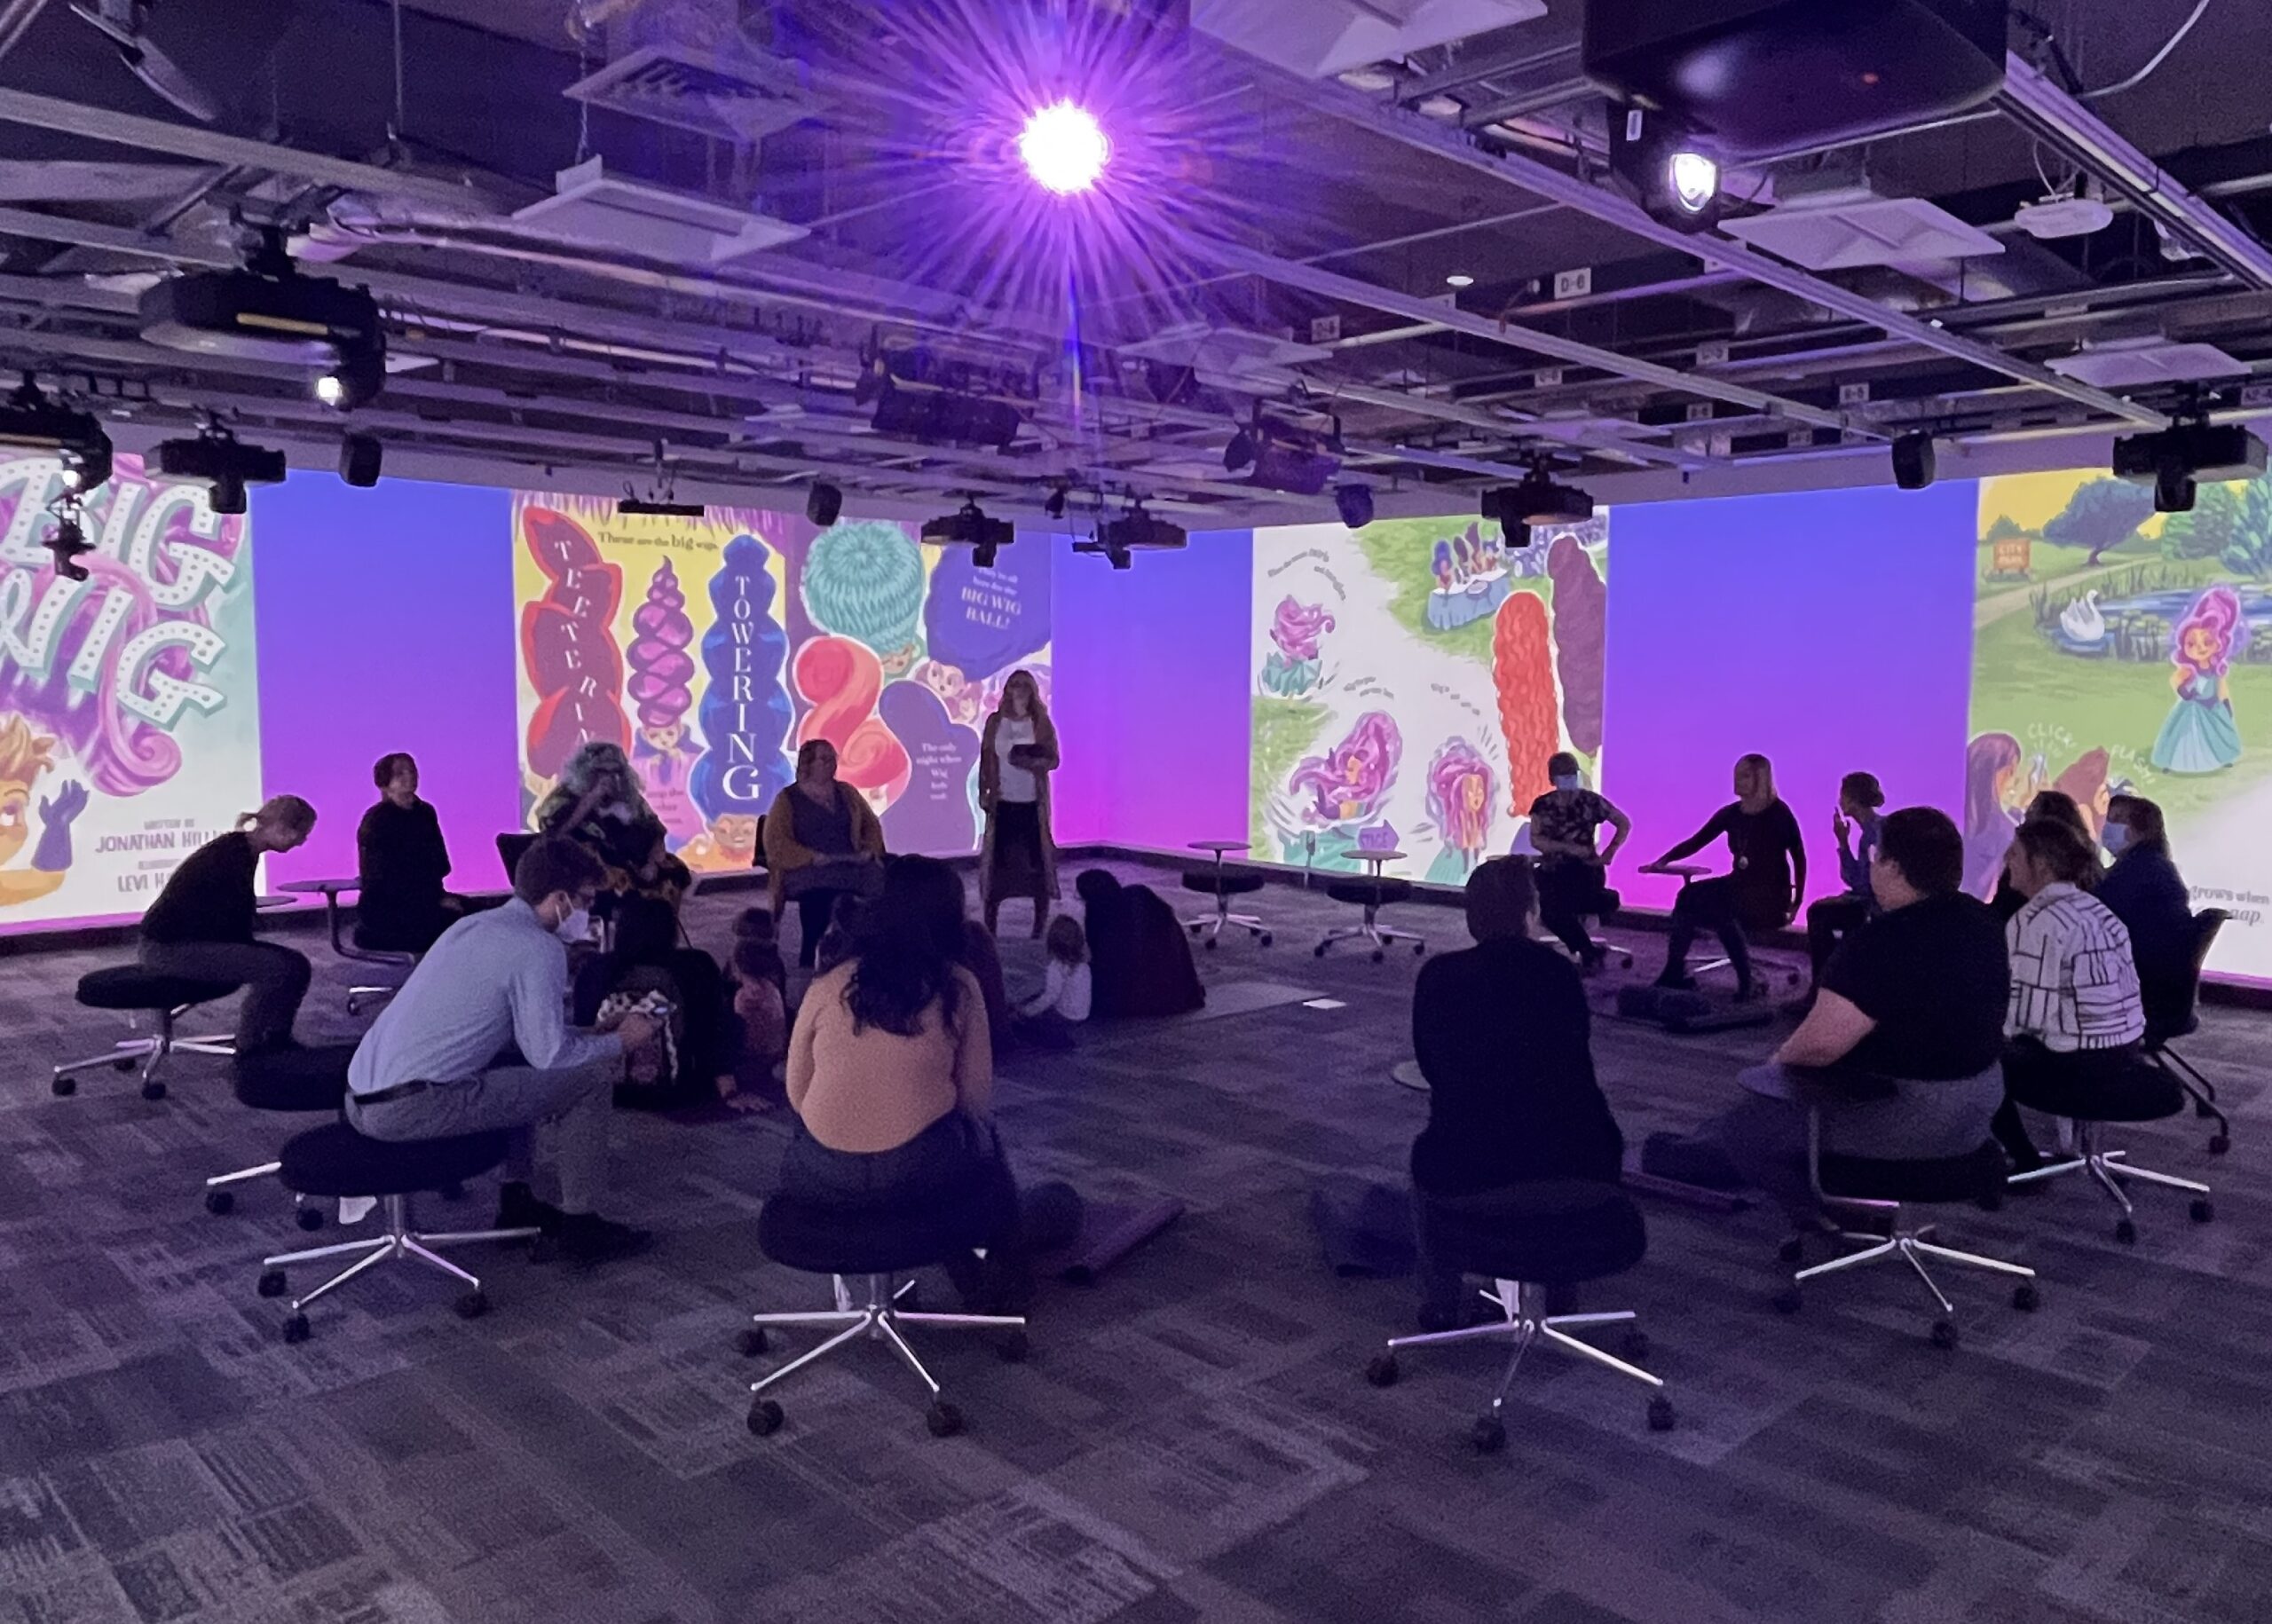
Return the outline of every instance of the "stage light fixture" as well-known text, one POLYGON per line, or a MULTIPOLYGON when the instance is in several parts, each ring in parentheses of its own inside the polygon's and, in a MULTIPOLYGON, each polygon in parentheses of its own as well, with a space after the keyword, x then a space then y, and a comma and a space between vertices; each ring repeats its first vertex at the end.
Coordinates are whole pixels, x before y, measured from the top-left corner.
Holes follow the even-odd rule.
POLYGON ((350 433, 342 438, 338 472, 343 482, 351 487, 368 488, 377 485, 381 474, 383 457, 383 443, 375 436, 362 433, 350 433))
POLYGON ((1017 140, 1019 154, 1033 181, 1057 196, 1071 196, 1088 191, 1100 177, 1110 158, 1110 143, 1092 113, 1070 100, 1061 100, 1031 114, 1017 140))
POLYGON ((1375 512, 1374 493, 1370 486, 1362 485, 1344 485, 1335 489, 1335 503, 1342 522, 1350 530, 1361 529, 1373 522, 1375 512))
POLYGON ((1447 285, 1455 289, 1465 289, 1474 285, 1476 279, 1470 273, 1456 272, 1447 275, 1445 280, 1447 285))
POLYGON ((20 385, 0 407, 0 445, 54 453, 63 464, 62 482, 67 490, 82 493, 98 488, 111 477, 114 452, 113 445, 99 419, 47 398, 28 373, 20 385))
POLYGON ((161 442, 150 454, 161 476, 206 485, 208 507, 216 514, 236 515, 247 511, 247 488, 253 484, 280 484, 286 477, 287 461, 284 453, 240 442, 230 431, 214 423, 195 438, 161 442))
POLYGON ((924 544, 944 546, 966 546, 977 549, 979 567, 991 568, 999 547, 1015 540, 1014 526, 1009 522, 985 515, 973 498, 954 513, 935 518, 923 524, 919 537, 924 544))
POLYGON ((1519 485, 1487 489, 1479 501, 1480 517, 1501 525, 1505 547, 1518 551, 1531 545, 1533 528, 1558 524, 1583 524, 1592 517, 1595 504, 1590 494, 1576 487, 1558 484, 1543 467, 1534 468, 1519 485))
POLYGON ((701 519, 706 516, 706 506, 699 503, 682 503, 668 498, 643 498, 627 494, 618 501, 617 510, 619 516, 671 517, 701 519))
POLYGON ((1930 485, 1936 477, 1937 460, 1935 442, 1929 431, 1917 430, 1897 435, 1890 445, 1891 465, 1897 487, 1904 490, 1921 490, 1930 485))
POLYGON ((1061 483, 1053 487, 1044 504, 1045 516, 1053 521, 1061 520, 1065 513, 1070 487, 1061 483))
POLYGON ((1630 106, 1611 109, 1608 122, 1610 138, 1609 167, 1613 177, 1653 218, 1683 232, 1694 233, 1713 229, 1723 216, 1725 202, 1718 162, 1694 144, 1688 130, 1679 122, 1661 113, 1630 106))
POLYGON ((977 569, 991 572, 995 568, 998 556, 998 543, 990 541, 979 544, 973 551, 973 561, 977 569))
POLYGON ((97 549, 87 540, 76 511, 67 509, 57 511, 55 528, 43 544, 51 556, 55 574, 74 582, 89 579, 90 571, 78 560, 97 549))
POLYGON ((379 393, 385 381, 383 335, 375 333, 369 340, 344 352, 336 365, 314 378, 312 390, 317 401, 337 411, 351 411, 368 402, 379 393))
POLYGON ((313 383, 313 393, 320 403, 335 408, 343 405, 346 392, 344 382, 336 372, 320 374, 313 383))
POLYGON ((1692 215, 1700 215, 1711 206, 1718 193, 1719 179, 1718 166, 1710 159, 1691 149, 1675 152, 1667 162, 1667 176, 1672 200, 1678 208, 1692 215))
POLYGON ((809 521, 824 530, 837 524, 841 512, 843 497, 840 488, 827 481, 815 481, 809 493, 806 511, 809 521))
POLYGON ((1257 452, 1256 437, 1249 429, 1242 427, 1234 433, 1223 453, 1223 462, 1226 471, 1235 474, 1252 467, 1256 460, 1257 452))

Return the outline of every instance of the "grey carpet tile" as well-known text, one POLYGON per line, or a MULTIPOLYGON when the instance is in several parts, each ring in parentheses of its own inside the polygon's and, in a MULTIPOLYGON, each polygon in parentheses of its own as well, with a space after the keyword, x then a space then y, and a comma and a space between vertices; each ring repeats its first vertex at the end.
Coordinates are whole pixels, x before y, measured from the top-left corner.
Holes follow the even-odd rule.
MULTIPOLYGON (((781 1114, 698 1124, 619 1113, 617 1210, 662 1233, 648 1257, 591 1275, 475 1255, 495 1308, 463 1321, 440 1278, 383 1270, 316 1305, 312 1341, 284 1344, 281 1305, 253 1292, 261 1254, 306 1243, 274 1186, 243 1186, 231 1217, 201 1210, 203 1177, 267 1159, 293 1124, 236 1107, 215 1060, 181 1059, 160 1103, 100 1068, 67 1100, 49 1097, 47 1068, 106 1045, 120 1023, 69 998, 100 952, 17 955, 0 994, 0 1624, 716 1624, 793 1620, 1148 1624, 1517 1620, 1531 1624, 1717 1624, 1764 1620, 1935 1624, 2262 1620, 2272 1569, 2272 1200, 2267 1018, 2213 1010, 2189 1048, 2223 1089, 2236 1143, 2216 1159, 2190 1116, 2125 1134, 2139 1163, 2215 1183, 2215 1223, 2148 1192, 2134 1247, 2115 1242, 2110 1209, 2078 1179, 1999 1211, 1949 1211, 1948 1239, 2042 1271, 2041 1312, 2016 1313, 1998 1281, 1950 1272, 1963 1347, 1930 1348, 1922 1291, 1892 1269, 1822 1282, 1794 1319, 1774 1314, 1776 1224, 1650 1202, 1651 1256, 1589 1299, 1638 1311, 1681 1412, 1676 1431, 1647 1432, 1641 1390, 1566 1359, 1534 1356, 1513 1387, 1505 1452, 1478 1457, 1465 1439, 1500 1368, 1488 1348, 1415 1353, 1394 1388, 1367 1386, 1363 1361, 1411 1316, 1409 1281, 1337 1278, 1323 1266, 1308 1215, 1312 1193, 1398 1180, 1426 1101, 1387 1077, 1408 1052, 1413 958, 1306 950, 1345 911, 1318 895, 1272 888, 1252 900, 1278 944, 1233 938, 1199 959, 1217 1001, 1207 1020, 1091 1030, 1070 1054, 1011 1058, 998 1089, 1004 1131, 1023 1178, 1065 1178, 1100 1199, 1179 1198, 1187 1215, 1089 1288, 1046 1287, 1025 1365, 936 1336, 921 1347, 971 1421, 963 1438, 929 1438, 911 1381, 880 1346, 854 1346, 784 1386, 785 1429, 761 1440, 742 1425, 753 1372, 732 1342, 746 1313, 824 1305, 826 1284, 768 1264, 753 1234, 788 1130, 781 1114)), ((1605 1017, 1596 1028, 1599 1070, 1631 1140, 1712 1115, 1775 1030, 1684 1039, 1605 1017)), ((319 968, 302 1036, 351 1037, 347 968, 303 936, 319 968)), ((694 939, 719 950, 746 895, 692 902, 694 939)), ((1440 951, 1462 939, 1456 912, 1404 907, 1440 951)), ((428 1219, 469 1227, 487 1218, 487 1182, 428 1219)), ((1013 983, 1039 979, 1037 946, 1004 944, 1013 983)))

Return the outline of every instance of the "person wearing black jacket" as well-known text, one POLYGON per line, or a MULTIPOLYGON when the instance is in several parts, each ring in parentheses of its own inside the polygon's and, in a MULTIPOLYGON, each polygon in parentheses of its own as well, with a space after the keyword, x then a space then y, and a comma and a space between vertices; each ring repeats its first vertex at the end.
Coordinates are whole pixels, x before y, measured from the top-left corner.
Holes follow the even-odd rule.
POLYGON ((313 808, 299 796, 278 795, 240 819, 238 828, 203 845, 179 865, 142 918, 140 956, 143 966, 159 974, 246 987, 235 1042, 238 1057, 292 1045, 292 1024, 312 978, 309 960, 291 948, 255 940, 256 864, 265 854, 289 852, 304 843, 317 819, 313 808))
POLYGON ((1737 974, 1739 998, 1756 996, 1746 931, 1779 929, 1797 915, 1804 892, 1807 864, 1796 816, 1777 795, 1771 765, 1767 757, 1755 753, 1740 757, 1732 774, 1737 800, 1720 809, 1698 833, 1668 850, 1650 868, 1658 869, 1693 855, 1724 836, 1733 862, 1729 875, 1685 884, 1676 900, 1666 965, 1657 985, 1684 989, 1695 985, 1686 971, 1687 955, 1700 930, 1710 929, 1717 935, 1737 974))
POLYGON ((2197 936, 2189 888, 2173 860, 2162 808, 2150 799, 2125 794, 2110 799, 2101 839, 2113 863, 2098 879, 2094 895, 2128 929, 2150 1029, 2162 1029, 2180 1022, 2186 1012, 2197 936))
MULTIPOLYGON (((1420 971, 1414 995, 1413 1029, 1417 1062, 1429 1087, 1430 1121, 1412 1146, 1410 1166, 1415 1192, 1423 1198, 1475 1194, 1535 1180, 1619 1180, 1625 1141, 1597 1081, 1590 1047, 1590 1014, 1576 966, 1528 933, 1537 905, 1534 870, 1526 856, 1487 861, 1470 875, 1465 889, 1467 923, 1477 946, 1435 958, 1420 971)), ((1425 1216, 1421 1224, 1423 1319, 1431 1324, 1456 1322, 1460 1274, 1429 1257, 1425 1216)))
POLYGON ((453 866, 435 808, 418 797, 419 774, 414 757, 398 751, 379 758, 373 777, 383 798, 365 814, 358 831, 359 889, 355 938, 361 947, 389 951, 422 952, 464 911, 461 903, 445 893, 443 884, 453 866))

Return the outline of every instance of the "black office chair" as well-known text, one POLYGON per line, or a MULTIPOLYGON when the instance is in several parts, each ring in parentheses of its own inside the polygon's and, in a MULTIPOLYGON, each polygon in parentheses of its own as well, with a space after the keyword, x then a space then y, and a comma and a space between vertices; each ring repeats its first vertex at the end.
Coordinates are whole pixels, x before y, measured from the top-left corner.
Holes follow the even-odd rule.
MULTIPOLYGON (((274 1051, 235 1060, 232 1068, 233 1092, 240 1103, 258 1111, 308 1115, 336 1115, 347 1092, 349 1068, 358 1045, 345 1044, 274 1051)), ((208 1212, 221 1217, 233 1211, 236 1185, 280 1175, 283 1165, 280 1159, 206 1179, 204 1203, 208 1212)), ((303 1194, 295 1193, 296 1218, 302 1230, 312 1231, 323 1227, 323 1210, 303 1194)))
POLYGON ((1400 1350, 1466 1341, 1511 1342, 1511 1349, 1490 1408, 1471 1429, 1471 1440, 1480 1452, 1496 1452, 1506 1442, 1503 1402, 1526 1352, 1536 1343, 1597 1362, 1653 1389, 1645 1416, 1652 1431, 1668 1430, 1676 1419, 1661 1379, 1630 1361, 1647 1357, 1647 1340, 1637 1329, 1629 1329, 1619 1359, 1569 1334, 1565 1328, 1632 1323, 1637 1316, 1630 1311, 1555 1314, 1547 1311, 1546 1290, 1621 1273, 1638 1263, 1646 1251, 1646 1234, 1639 1210, 1616 1186, 1581 1181, 1541 1181, 1472 1196, 1423 1199, 1420 1218, 1429 1254, 1494 1282, 1481 1296, 1499 1311, 1500 1318, 1463 1328, 1392 1337, 1365 1369, 1368 1382, 1385 1387, 1399 1379, 1400 1350))
POLYGON ((1331 928, 1313 950, 1321 959, 1337 942, 1361 941, 1371 943, 1373 963, 1383 962, 1389 943, 1411 942, 1415 956, 1424 955, 1426 946, 1424 939, 1415 934, 1379 925, 1377 918, 1381 908, 1409 899, 1415 892, 1411 881, 1397 878, 1365 877, 1334 879, 1326 887, 1327 895, 1332 900, 1362 909, 1360 925, 1331 928))
POLYGON ((495 843, 504 871, 508 886, 511 884, 519 860, 540 838, 537 833, 527 832, 505 832, 496 835, 495 843))
POLYGON ((2197 1003, 2201 977, 2216 937, 2230 916, 2225 910, 2211 908, 2194 915, 2195 938, 2189 961, 2182 976, 2143 987, 2147 1017, 2146 1053, 2182 1088, 2192 1101, 2196 1116, 2216 1123, 2207 1147, 2213 1155, 2226 1155, 2230 1147, 2229 1123, 2217 1102, 2217 1086, 2172 1046, 2174 1040, 2198 1031, 2197 1003))
MULTIPOLYGON (((1842 1239, 1861 1243, 1861 1249, 1795 1272, 1791 1285, 1775 1297, 1779 1313, 1796 1313, 1802 1305, 1801 1285, 1810 1279, 1896 1257, 1909 1264, 1941 1310, 1930 1330, 1935 1346, 1952 1350, 1960 1342, 1952 1304, 1924 1265, 1929 1258, 2017 1277, 2013 1306, 2031 1313, 2040 1303, 2033 1269, 1948 1248, 1932 1240, 1936 1225, 1911 1223, 1906 1210, 1913 1205, 1968 1202, 1991 1207, 2000 1202, 2007 1165, 2002 1149, 1992 1139, 1961 1156, 1923 1159, 1883 1159, 1820 1154, 1818 1114, 1810 1113, 1810 1157, 1817 1194, 1826 1207, 1851 1209, 1882 1217, 1885 1233, 1844 1232, 1842 1239)), ((1803 1238, 1785 1242, 1780 1255, 1787 1264, 1803 1261, 1803 1238)))
POLYGON ((532 1239, 540 1232, 528 1228, 428 1234, 412 1228, 411 1194, 449 1190, 499 1165, 506 1156, 507 1137, 503 1132, 484 1132, 442 1139, 397 1142, 368 1139, 343 1120, 301 1133, 286 1144, 280 1156, 280 1180, 296 1194, 329 1197, 377 1197, 383 1211, 383 1234, 264 1258, 257 1291, 264 1297, 284 1295, 288 1266, 332 1257, 355 1256, 355 1262, 292 1303, 282 1332, 287 1343, 304 1342, 310 1335, 307 1306, 376 1265, 406 1258, 454 1278, 469 1289, 455 1303, 458 1313, 471 1319, 490 1306, 478 1279, 433 1249, 451 1244, 532 1239))
POLYGON ((1212 911, 1183 920, 1187 930, 1210 950, 1216 948, 1222 932, 1227 927, 1242 927, 1264 948, 1273 944, 1273 934, 1260 918, 1231 911, 1231 897, 1260 892, 1266 883, 1264 876, 1257 872, 1232 871, 1219 863, 1211 868, 1186 870, 1180 879, 1185 889, 1214 898, 1212 911))
POLYGON ((157 1029, 148 1035, 118 1041, 108 1052, 52 1067, 51 1092, 64 1098, 77 1092, 77 1074, 107 1064, 122 1072, 139 1069, 141 1098, 154 1101, 164 1098, 168 1086, 158 1075, 166 1060, 178 1052, 226 1057, 234 1054, 234 1041, 225 1035, 190 1037, 177 1036, 176 1022, 192 1008, 228 997, 241 989, 242 982, 210 981, 157 974, 137 964, 91 971, 79 979, 74 997, 85 1007, 153 1017, 157 1029))
POLYGON ((1008 1333, 998 1346, 1002 1357, 1014 1363, 1029 1352, 1023 1316, 913 1312, 897 1306, 913 1285, 912 1273, 977 1249, 993 1230, 992 1193, 984 1192, 918 1213, 886 1216, 819 1205, 777 1194, 765 1202, 760 1215, 757 1242, 766 1256, 790 1269, 832 1276, 835 1305, 832 1310, 754 1314, 737 1344, 746 1356, 768 1351, 768 1328, 805 1327, 833 1328, 836 1334, 753 1384, 747 1426, 757 1436, 768 1436, 782 1425, 783 1409, 766 1391, 793 1374, 862 1336, 886 1342, 930 1392, 927 1425, 934 1436, 949 1437, 963 1430, 963 1417, 916 1354, 900 1327, 918 1325, 958 1329, 998 1329, 1008 1333), (864 1302, 857 1301, 847 1281, 866 1279, 864 1302))
POLYGON ((2190 1193, 2189 1215, 2195 1223, 2208 1223, 2213 1217, 2210 1186, 2131 1164, 2125 1151, 2102 1148, 2101 1128, 2105 1124, 2160 1121, 2184 1110, 2188 1094, 2172 1070, 2139 1061, 2117 1078, 2042 1079, 2018 1069, 2010 1074, 2009 1092, 2016 1103, 2071 1123, 2075 1151, 2007 1180, 2013 1185, 2031 1184, 2079 1170, 2086 1171, 2121 1210, 2114 1234, 2124 1245, 2135 1242, 2134 1210, 2123 1184, 2133 1180, 2190 1193))
MULTIPOLYGON (((345 882, 322 881, 321 893, 325 901, 328 935, 335 955, 351 963, 368 964, 406 973, 415 967, 420 954, 413 951, 370 947, 365 943, 360 922, 349 928, 340 898, 345 889, 360 890, 360 879, 345 882)), ((389 999, 400 990, 401 981, 351 985, 345 1004, 350 1016, 359 1015, 366 1006, 389 999)))

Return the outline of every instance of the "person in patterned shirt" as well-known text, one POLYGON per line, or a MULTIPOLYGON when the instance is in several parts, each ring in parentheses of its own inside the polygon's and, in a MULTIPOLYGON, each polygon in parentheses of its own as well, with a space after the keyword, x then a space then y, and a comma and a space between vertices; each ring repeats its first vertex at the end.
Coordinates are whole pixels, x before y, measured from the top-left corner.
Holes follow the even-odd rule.
POLYGON ((1577 957, 1585 974, 1598 972, 1607 953, 1593 942, 1585 923, 1587 917, 1607 911, 1605 870, 1631 832, 1631 820, 1603 795, 1582 786, 1580 764, 1574 755, 1559 752, 1550 759, 1547 770, 1553 789, 1534 800, 1529 809, 1529 833, 1537 861, 1536 875, 1541 921, 1577 957), (1613 827, 1608 847, 1597 851, 1598 831, 1604 823, 1613 827))
POLYGON ((2016 1099, 2074 1096, 2120 1086, 2139 1061, 2146 1020, 2129 933, 2118 917, 2081 887, 2098 869, 2093 845, 2064 822, 2039 818, 2021 826, 2007 855, 2007 872, 2024 903, 2006 927, 2011 979, 2004 1065, 2008 1095, 1993 1127, 2018 1173, 2041 1166, 2043 1159, 2021 1119, 2016 1099))

